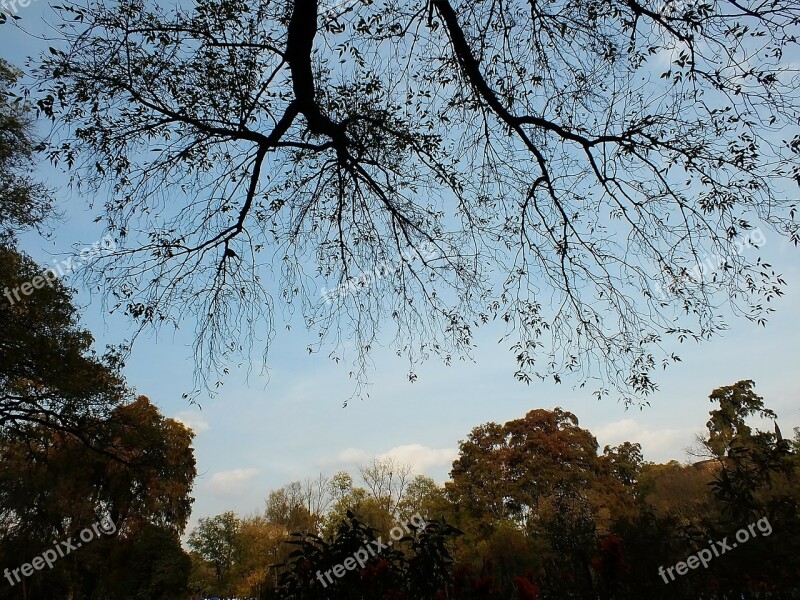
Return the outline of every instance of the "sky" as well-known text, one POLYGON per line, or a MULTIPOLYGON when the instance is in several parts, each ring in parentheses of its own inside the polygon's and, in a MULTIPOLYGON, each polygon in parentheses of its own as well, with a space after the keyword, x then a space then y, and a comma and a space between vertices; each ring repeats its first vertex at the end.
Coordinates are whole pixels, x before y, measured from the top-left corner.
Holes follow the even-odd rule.
MULTIPOLYGON (((497 342, 503 332, 489 327, 479 331, 473 361, 455 361, 449 368, 434 360, 415 370, 419 377, 413 384, 407 379, 408 364, 387 348, 378 348, 373 356, 369 397, 344 403, 354 389, 346 366, 333 364, 324 353, 310 355, 305 348, 313 339, 298 322, 290 331, 279 331, 271 350, 268 369, 264 372, 259 354, 232 372, 214 398, 200 396, 196 406, 181 397, 194 383, 192 323, 175 332, 140 337, 124 371, 129 384, 156 403, 163 413, 194 428, 198 473, 193 494, 196 498, 190 527, 201 517, 232 510, 246 515, 262 511, 269 491, 293 481, 344 470, 357 474, 357 465, 376 457, 392 456, 441 482, 446 479, 460 441, 476 426, 489 421, 501 423, 524 416, 528 410, 559 406, 576 414, 581 424, 596 436, 601 447, 628 441, 641 443, 646 461, 693 460, 686 451, 704 430, 711 405, 707 397, 714 388, 753 378, 767 406, 776 411, 784 434, 800 424, 800 382, 796 375, 800 345, 800 282, 798 250, 773 232, 765 231, 763 254, 787 280, 786 296, 773 303, 778 311, 764 328, 742 319, 729 318, 730 331, 708 343, 673 345, 683 360, 660 374, 648 407, 627 409, 612 399, 596 400, 589 389, 574 389, 568 379, 562 384, 534 381, 529 385, 514 380, 514 355, 497 342)), ((35 234, 23 235, 21 247, 42 263, 50 263, 76 247, 88 246, 102 238, 86 199, 68 190, 66 176, 44 164, 37 166, 37 175, 56 191, 57 209, 65 215, 47 238, 35 234)), ((76 300, 82 308, 84 324, 96 337, 98 348, 130 338, 130 324, 120 317, 105 314, 97 297, 81 289, 76 300)), ((25 58, 47 48, 47 42, 6 25, 0 27, 0 56, 22 68, 25 58)), ((23 26, 35 34, 45 31, 43 18, 49 11, 44 0, 19 9, 23 26)))

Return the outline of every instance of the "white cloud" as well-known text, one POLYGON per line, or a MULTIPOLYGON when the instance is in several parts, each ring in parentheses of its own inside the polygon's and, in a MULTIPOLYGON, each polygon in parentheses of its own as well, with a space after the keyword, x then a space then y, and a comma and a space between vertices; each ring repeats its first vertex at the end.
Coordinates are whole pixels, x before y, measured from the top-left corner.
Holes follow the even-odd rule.
POLYGON ((188 410, 186 411, 182 411, 176 414, 173 419, 181 423, 198 434, 209 430, 210 426, 203 416, 199 411, 194 411, 188 410))
POLYGON ((212 491, 220 493, 239 493, 245 490, 249 481, 259 474, 259 470, 254 468, 239 468, 233 470, 214 473, 207 485, 212 491))
POLYGON ((371 458, 369 454, 362 450, 350 447, 352 448, 347 448, 338 453, 332 460, 330 459, 323 462, 326 464, 337 465, 358 463, 367 461, 371 458))
POLYGON ((375 456, 380 459, 391 458, 400 463, 411 465, 415 473, 424 473, 432 467, 449 466, 457 456, 458 451, 454 448, 443 448, 437 449, 418 444, 408 444, 395 447, 386 452, 374 455, 360 449, 350 447, 343 450, 333 457, 322 462, 323 465, 334 466, 353 465, 367 463, 375 456))
POLYGON ((383 454, 379 455, 379 458, 392 458, 401 463, 412 465, 416 473, 425 473, 429 468, 438 466, 451 465, 457 456, 458 452, 456 448, 446 448, 436 449, 418 444, 410 444, 396 447, 383 454))
POLYGON ((642 451, 645 460, 658 462, 672 460, 685 460, 685 448, 695 444, 696 434, 701 433, 703 429, 694 427, 675 429, 649 429, 632 419, 623 419, 592 429, 601 448, 607 445, 617 445, 625 441, 636 442, 642 444, 642 451))

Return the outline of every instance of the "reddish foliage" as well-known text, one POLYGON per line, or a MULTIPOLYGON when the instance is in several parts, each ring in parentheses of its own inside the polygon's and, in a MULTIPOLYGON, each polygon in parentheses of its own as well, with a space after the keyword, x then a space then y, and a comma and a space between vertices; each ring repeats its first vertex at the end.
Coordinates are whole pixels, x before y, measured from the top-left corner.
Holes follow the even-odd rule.
POLYGON ((494 577, 490 576, 482 576, 484 577, 475 578, 473 581, 473 588, 475 592, 490 594, 494 583, 494 577))
POLYGON ((536 600, 539 598, 540 588, 526 578, 517 576, 513 579, 517 587, 518 597, 521 600, 536 600))

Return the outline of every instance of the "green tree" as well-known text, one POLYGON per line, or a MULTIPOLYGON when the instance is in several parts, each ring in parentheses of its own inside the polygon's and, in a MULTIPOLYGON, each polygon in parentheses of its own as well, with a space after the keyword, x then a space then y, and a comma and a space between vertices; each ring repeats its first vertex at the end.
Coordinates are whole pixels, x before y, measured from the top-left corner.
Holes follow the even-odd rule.
POLYGON ((18 231, 41 225, 52 209, 49 193, 45 186, 33 180, 31 176, 35 166, 36 151, 40 144, 36 141, 34 126, 34 113, 29 102, 15 92, 15 87, 21 73, 0 57, 0 244, 10 244, 18 231))
POLYGON ((714 457, 721 458, 735 452, 734 447, 737 443, 746 445, 755 441, 751 427, 746 422, 748 418, 756 417, 776 419, 775 413, 764 406, 763 399, 754 392, 755 384, 752 380, 742 380, 731 386, 722 387, 714 390, 709 397, 710 402, 719 404, 718 408, 710 412, 710 419, 707 425, 709 432, 709 438, 703 443, 714 457))
POLYGON ((467 1, 322 3, 317 0, 206 0, 174 7, 128 0, 118 3, 66 3, 52 49, 42 58, 34 93, 42 110, 62 127, 49 156, 77 167, 86 190, 112 190, 100 216, 120 243, 120 250, 90 276, 142 327, 184 317, 200 320, 199 356, 216 367, 263 330, 258 322, 276 325, 277 301, 298 306, 314 336, 311 347, 331 339, 335 361, 351 356, 357 381, 361 383, 380 329, 387 326, 413 365, 431 355, 448 360, 473 348, 475 327, 496 317, 506 323, 519 379, 574 377, 603 396, 616 390, 629 402, 656 389, 651 373, 677 359, 667 348, 665 338, 706 340, 726 327, 716 307, 725 299, 752 319, 763 321, 785 282, 757 253, 765 239, 759 227, 798 243, 794 185, 799 177, 798 85, 789 65, 798 36, 797 2, 780 0, 764 4, 734 0, 655 4, 637 0, 467 1))
POLYGON ((800 497, 797 486, 798 460, 796 450, 789 441, 782 438, 776 415, 756 393, 754 381, 745 380, 714 390, 709 397, 714 406, 707 424, 708 433, 701 441, 710 458, 691 464, 644 464, 639 471, 636 495, 640 510, 638 515, 620 515, 615 527, 624 541, 629 572, 624 579, 627 596, 693 600, 697 598, 799 598, 800 594, 794 576, 800 531, 800 497), (702 550, 714 556, 706 568, 694 570, 665 585, 656 572, 702 550), (726 540, 732 550, 718 556, 711 553, 710 544, 726 540), (751 421, 759 417, 773 420, 772 431, 760 431, 751 421), (735 537, 743 529, 749 534, 746 543, 735 537))
POLYGON ((381 502, 375 499, 368 490, 362 487, 357 486, 350 489, 347 495, 335 502, 325 516, 322 522, 322 535, 327 538, 333 536, 340 527, 350 519, 349 515, 353 515, 361 522, 370 528, 384 535, 396 524, 396 517, 387 511, 386 502, 381 502))
POLYGON ((419 513, 428 520, 438 519, 445 515, 449 505, 447 501, 444 487, 437 485, 433 479, 424 475, 416 475, 408 484, 399 508, 400 521, 407 522, 414 514, 419 513))
POLYGON ((242 520, 234 513, 229 511, 219 515, 207 518, 201 518, 198 524, 191 532, 188 539, 188 546, 212 566, 216 581, 215 591, 219 594, 232 595, 234 584, 231 574, 234 568, 238 563, 242 554, 241 537, 242 520))
POLYGON ((0 247, 0 289, 8 291, 36 281, 38 287, 33 286, 30 295, 21 295, 19 301, 10 302, 4 297, 0 303, 0 320, 3 324, 4 334, 0 340, 0 430, 14 430, 21 435, 29 424, 40 424, 67 432, 76 437, 88 440, 98 424, 115 406, 119 405, 127 392, 120 371, 122 364, 119 353, 111 348, 105 356, 98 356, 92 349, 93 339, 90 333, 79 326, 77 312, 71 301, 71 294, 61 282, 53 280, 52 285, 39 285, 46 273, 27 256, 9 247, 0 247))
POLYGON ((711 402, 720 404, 718 408, 710 412, 710 419, 707 425, 709 433, 703 444, 710 454, 719 464, 715 489, 717 496, 726 502, 728 510, 743 517, 764 514, 771 503, 780 501, 770 493, 778 484, 792 478, 796 469, 796 458, 793 454, 791 440, 784 439, 777 423, 777 414, 764 406, 763 398, 755 393, 753 380, 746 380, 713 391, 709 398, 711 402), (762 431, 751 427, 746 421, 753 417, 773 419, 773 431, 762 431))

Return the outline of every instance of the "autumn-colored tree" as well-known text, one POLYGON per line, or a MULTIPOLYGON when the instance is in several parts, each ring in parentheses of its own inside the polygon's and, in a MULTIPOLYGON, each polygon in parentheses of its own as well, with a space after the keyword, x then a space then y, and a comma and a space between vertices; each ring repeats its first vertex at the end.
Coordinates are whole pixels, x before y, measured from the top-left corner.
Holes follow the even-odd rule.
POLYGON ((274 565, 286 560, 288 556, 284 542, 289 538, 285 527, 271 522, 264 515, 256 515, 242 518, 239 535, 241 551, 238 564, 234 567, 237 581, 235 591, 238 596, 257 599, 266 598, 269 591, 275 588, 277 581, 274 565))
POLYGON ((133 400, 122 375, 121 353, 111 347, 102 357, 94 351, 92 335, 81 327, 71 292, 52 269, 43 269, 13 245, 18 232, 41 225, 52 209, 46 188, 31 178, 37 144, 30 104, 12 89, 19 73, 0 59, 0 311, 3 334, 0 343, 0 564, 11 568, 104 519, 114 524, 114 538, 101 538, 77 552, 60 558, 54 567, 25 578, 16 589, 0 588, 0 598, 21 597, 58 600, 104 597, 173 600, 185 594, 189 565, 178 538, 188 519, 192 499, 189 495, 196 472, 190 433, 183 425, 164 417, 144 396, 133 400))
MULTIPOLYGON (((319 577, 357 551, 367 540, 387 533, 369 525, 390 519, 384 495, 354 484, 353 476, 341 471, 328 480, 332 503, 322 516, 322 536, 309 530, 285 538, 288 506, 302 504, 304 486, 296 481, 270 495, 267 516, 242 518, 238 558, 230 570, 232 586, 241 594, 288 599, 418 600, 424 598, 459 600, 562 600, 566 598, 594 598, 598 600, 724 600, 728 598, 800 598, 796 577, 800 552, 800 494, 797 487, 800 430, 793 440, 784 440, 776 424, 764 433, 748 421, 754 416, 775 416, 754 393, 752 381, 715 390, 704 448, 723 448, 722 454, 693 464, 645 462, 640 444, 628 441, 599 451, 594 435, 580 427, 576 416, 561 409, 531 411, 524 417, 504 424, 488 423, 474 428, 463 442, 444 489, 426 476, 415 476, 404 487, 398 515, 417 508, 434 527, 428 536, 414 534, 379 557, 370 556, 367 564, 323 585, 319 577), (674 566, 715 541, 734 541, 737 531, 760 520, 757 533, 700 568, 665 583, 658 568, 674 566), (277 587, 265 572, 267 554, 276 564, 277 587), (730 510, 744 498, 747 512, 730 510), (763 471, 755 478, 754 465, 763 471)), ((213 564, 196 559, 197 573, 213 580, 213 564)), ((202 588, 208 593, 216 589, 214 582, 202 588)))
POLYGON ((597 442, 590 432, 579 427, 577 418, 571 413, 557 408, 553 410, 532 410, 525 417, 501 425, 490 423, 475 428, 465 441, 460 442, 460 452, 451 472, 452 482, 447 487, 456 503, 476 515, 488 514, 497 519, 512 519, 522 527, 535 530, 554 500, 560 497, 568 497, 594 486, 598 467, 597 442))
MULTIPOLYGON (((307 531, 317 532, 320 526, 321 514, 311 511, 312 499, 312 491, 317 488, 306 487, 299 481, 295 481, 269 493, 266 502, 266 517, 271 523, 283 526, 288 532, 307 531)), ((322 493, 326 493, 323 488, 322 493)))
POLYGON ((0 550, 3 566, 16 567, 21 556, 35 556, 58 540, 65 540, 104 518, 114 523, 114 537, 95 540, 84 548, 59 560, 54 569, 35 573, 26 583, 32 589, 49 590, 47 598, 81 598, 121 584, 127 577, 118 570, 129 568, 123 563, 138 556, 143 561, 159 552, 178 558, 171 575, 148 569, 140 573, 141 584, 168 594, 185 589, 188 568, 181 570, 182 553, 177 537, 185 527, 192 501, 189 495, 196 471, 191 441, 193 435, 181 423, 163 417, 144 396, 134 401, 120 404, 94 428, 88 444, 70 434, 43 424, 26 426, 24 440, 14 431, 0 436, 0 521, 5 526, 0 550))
POLYGON ((146 396, 140 396, 134 401, 116 408, 104 430, 103 445, 114 450, 121 459, 108 461, 106 478, 114 483, 113 493, 114 511, 127 523, 142 520, 182 533, 188 521, 193 500, 190 494, 196 473, 195 461, 192 446, 193 432, 180 422, 164 417, 146 396))
MULTIPOLYGON (((608 510, 619 501, 609 491, 621 491, 625 484, 616 478, 617 472, 608 458, 599 458, 597 441, 590 432, 579 427, 578 419, 571 413, 556 408, 552 410, 532 410, 525 417, 503 424, 489 423, 475 428, 460 445, 460 452, 451 472, 451 482, 446 483, 455 515, 454 524, 465 531, 457 558, 481 569, 482 577, 492 577, 498 591, 512 589, 515 576, 524 575, 526 570, 533 569, 540 573, 541 580, 557 593, 570 589, 579 594, 592 592, 590 561, 597 545, 598 523, 605 516, 604 526, 609 527, 608 510), (491 559, 491 568, 487 568, 486 559, 491 559)), ((634 463, 635 452, 627 452, 629 461, 634 463)))

